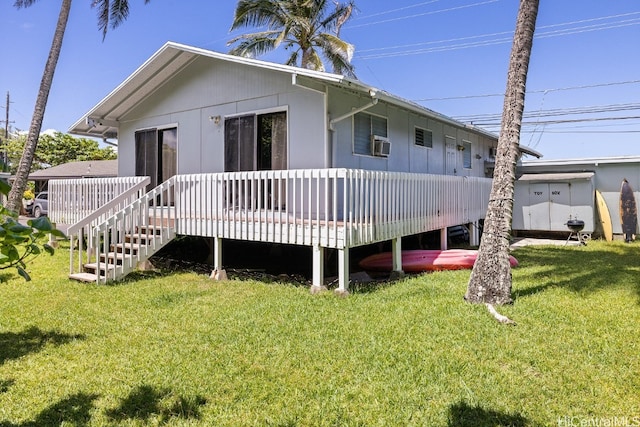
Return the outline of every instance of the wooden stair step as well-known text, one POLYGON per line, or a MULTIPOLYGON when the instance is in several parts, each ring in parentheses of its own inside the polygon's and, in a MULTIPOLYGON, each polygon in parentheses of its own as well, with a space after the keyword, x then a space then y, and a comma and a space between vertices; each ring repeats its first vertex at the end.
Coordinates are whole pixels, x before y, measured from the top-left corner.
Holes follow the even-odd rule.
POLYGON ((157 225, 149 224, 151 225, 141 225, 136 227, 138 233, 148 230, 152 232, 148 234, 154 235, 152 234, 154 234, 158 235, 162 233, 163 229, 167 228, 157 225))
POLYGON ((127 234, 125 237, 127 243, 132 243, 130 242, 139 243, 142 241, 146 241, 145 242, 159 236, 159 234, 152 234, 138 233, 134 233, 132 234, 127 234))
POLYGON ((116 250, 121 252, 124 250, 130 250, 128 251, 138 250, 142 247, 147 246, 148 245, 136 243, 127 242, 125 243, 118 243, 114 245, 114 246, 116 250))
POLYGON ((70 279, 82 282, 86 282, 88 283, 95 282, 99 279, 97 275, 92 273, 83 272, 81 273, 74 273, 69 275, 70 279))
POLYGON ((114 261, 123 261, 126 257, 127 254, 125 254, 121 252, 110 252, 106 254, 104 254, 104 253, 100 255, 100 258, 101 262, 104 262, 106 258, 110 263, 114 261))
POLYGON ((98 271, 98 270, 102 271, 109 270, 113 270, 117 267, 115 265, 110 263, 100 262, 101 263, 93 262, 95 263, 90 263, 84 264, 84 268, 88 270, 98 271))

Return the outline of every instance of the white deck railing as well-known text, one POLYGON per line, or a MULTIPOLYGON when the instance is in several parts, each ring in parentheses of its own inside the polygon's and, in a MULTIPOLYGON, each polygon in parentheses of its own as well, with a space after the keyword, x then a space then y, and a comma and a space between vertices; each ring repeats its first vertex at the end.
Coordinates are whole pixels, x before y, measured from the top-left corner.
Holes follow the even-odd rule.
MULTIPOLYGON (((143 177, 135 176, 129 177, 95 178, 50 180, 48 184, 49 197, 49 217, 52 222, 64 224, 75 224, 90 215, 116 198, 134 187, 139 190, 134 200, 144 194, 144 187, 149 183, 149 177, 143 177)), ((124 205, 120 205, 106 215, 103 219, 110 215, 117 210, 121 209, 124 205)))
MULTIPOLYGON (((492 180, 483 178, 339 169, 312 169, 308 170, 289 170, 177 175, 92 228, 90 235, 96 252, 78 258, 78 268, 84 262, 100 259, 111 251, 110 244, 124 244, 127 234, 139 233, 140 227, 150 225, 161 226, 161 234, 151 248, 143 250, 141 255, 128 259, 118 271, 125 274, 176 234, 228 239, 249 240, 343 249, 473 222, 485 217, 492 180)), ((59 186, 52 186, 49 191, 54 199, 69 197, 57 194, 59 186)), ((56 204, 51 205, 53 217, 60 218, 56 204)), ((88 195, 91 180, 81 180, 88 195)), ((81 198, 72 199, 79 210, 90 210, 79 206, 81 198)))
POLYGON ((471 222, 484 218, 492 180, 484 178, 385 172, 344 169, 313 169, 180 175, 176 176, 176 230, 178 234, 341 248, 352 247, 471 222))

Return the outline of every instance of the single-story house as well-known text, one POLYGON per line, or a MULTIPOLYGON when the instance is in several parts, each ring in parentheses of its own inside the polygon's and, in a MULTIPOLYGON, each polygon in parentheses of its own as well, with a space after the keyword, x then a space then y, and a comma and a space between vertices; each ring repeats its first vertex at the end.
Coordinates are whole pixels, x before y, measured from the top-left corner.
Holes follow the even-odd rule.
POLYGON ((118 177, 118 160, 90 160, 88 161, 75 161, 32 172, 28 179, 35 182, 35 190, 36 194, 47 189, 49 180, 54 179, 72 179, 95 178, 118 177))
POLYGON ((516 232, 569 232, 567 221, 571 219, 584 221, 584 234, 593 234, 598 237, 603 235, 602 220, 610 220, 614 238, 621 238, 622 232, 620 209, 621 188, 623 180, 627 180, 638 201, 640 186, 640 156, 620 156, 614 157, 522 161, 520 168, 522 176, 516 181, 512 229, 516 232), (596 201, 596 192, 600 193, 606 205, 607 213, 599 212, 596 201))
MULTIPOLYGON (((323 282, 324 250, 330 248, 337 250, 340 291, 348 286, 349 248, 391 240, 396 270, 401 270, 400 247, 404 236, 439 230, 444 237, 449 226, 469 225, 472 243, 478 241, 479 223, 485 216, 498 137, 478 127, 464 124, 436 112, 362 82, 339 75, 234 56, 168 42, 69 129, 71 134, 118 139, 118 183, 127 177, 130 187, 122 197, 133 204, 104 199, 89 209, 63 179, 50 187, 51 215, 79 221, 68 232, 93 236, 95 264, 73 266, 75 277, 98 281, 122 276, 177 234, 212 238, 214 273, 222 271, 222 243, 224 238, 312 246, 314 287, 323 282), (143 233, 148 243, 131 245, 143 233), (77 213, 90 214, 85 220, 77 213), (88 268, 99 274, 86 274, 88 268)), ((540 156, 537 152, 521 146, 522 153, 540 156)))

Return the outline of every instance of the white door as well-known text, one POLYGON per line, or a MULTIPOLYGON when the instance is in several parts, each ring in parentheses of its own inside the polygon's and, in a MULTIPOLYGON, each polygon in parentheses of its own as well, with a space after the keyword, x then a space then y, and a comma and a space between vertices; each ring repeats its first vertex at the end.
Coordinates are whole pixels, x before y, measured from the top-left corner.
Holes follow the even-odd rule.
POLYGON ((457 172, 456 167, 457 154, 456 147, 456 139, 453 137, 445 136, 445 175, 456 175, 457 172))

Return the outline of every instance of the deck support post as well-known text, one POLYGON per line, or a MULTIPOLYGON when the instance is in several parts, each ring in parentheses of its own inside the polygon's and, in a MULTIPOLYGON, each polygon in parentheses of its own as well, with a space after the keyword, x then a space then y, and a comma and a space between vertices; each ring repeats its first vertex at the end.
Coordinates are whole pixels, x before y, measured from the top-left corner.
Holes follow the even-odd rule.
POLYGON ((443 250, 447 250, 448 248, 448 231, 447 227, 440 229, 440 249, 443 250))
POLYGON ((349 293, 348 289, 349 281, 349 248, 341 248, 337 250, 338 254, 338 287, 335 292, 341 295, 348 295, 349 293))
POLYGON ((313 265, 311 294, 315 294, 327 289, 323 284, 324 280, 324 248, 319 245, 312 245, 312 261, 313 265))
POLYGON ((398 237, 391 240, 392 248, 392 270, 390 276, 392 278, 398 278, 404 276, 404 272, 402 268, 402 237, 398 237))
POLYGON ((226 271, 222 267, 222 238, 218 237, 213 237, 213 266, 214 268, 210 276, 211 279, 218 280, 226 280, 227 278, 226 271))
POLYGON ((470 246, 479 246, 479 225, 478 221, 474 221, 474 222, 468 224, 469 234, 469 242, 470 246))

